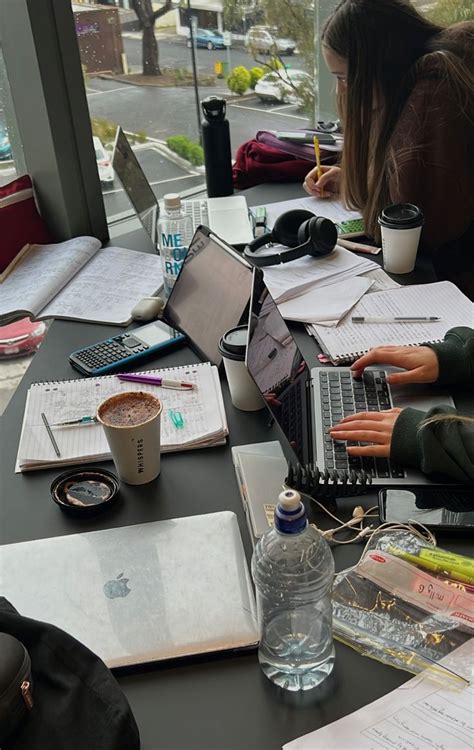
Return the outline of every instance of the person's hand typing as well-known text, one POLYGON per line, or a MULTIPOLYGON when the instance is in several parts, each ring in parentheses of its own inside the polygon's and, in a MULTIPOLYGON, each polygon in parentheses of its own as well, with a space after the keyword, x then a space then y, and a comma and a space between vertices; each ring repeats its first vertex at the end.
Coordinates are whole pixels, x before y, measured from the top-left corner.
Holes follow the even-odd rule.
POLYGON ((439 368, 437 355, 431 348, 424 346, 413 347, 409 346, 383 346, 372 349, 353 363, 350 370, 356 378, 361 377, 366 367, 370 365, 379 364, 391 365, 404 368, 406 372, 392 373, 387 376, 387 381, 391 384, 418 383, 434 383, 439 377, 439 368))
POLYGON ((340 167, 334 166, 321 166, 322 176, 318 181, 317 167, 313 168, 306 176, 303 186, 306 192, 313 196, 321 198, 328 198, 340 192, 340 167))
POLYGON ((392 432, 399 414, 402 410, 398 408, 394 408, 381 412, 362 412, 348 416, 328 431, 333 440, 370 443, 372 445, 346 447, 347 455, 354 456, 390 457, 392 432))

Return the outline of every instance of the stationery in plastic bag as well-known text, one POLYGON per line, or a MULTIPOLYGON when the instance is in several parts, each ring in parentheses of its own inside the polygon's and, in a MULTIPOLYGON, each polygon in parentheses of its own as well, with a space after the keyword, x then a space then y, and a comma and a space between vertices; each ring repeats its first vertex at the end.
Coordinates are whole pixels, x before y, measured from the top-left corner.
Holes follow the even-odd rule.
MULTIPOLYGON (((333 620, 334 636, 360 653, 390 665, 416 674, 428 668, 443 682, 465 681, 468 676, 438 664, 439 660, 448 655, 456 648, 471 638, 474 632, 474 588, 467 583, 470 577, 455 573, 460 580, 442 572, 447 565, 435 565, 429 558, 437 548, 409 531, 382 529, 370 540, 357 566, 337 574, 333 591, 333 620)), ((464 557, 467 567, 471 562, 464 557)))

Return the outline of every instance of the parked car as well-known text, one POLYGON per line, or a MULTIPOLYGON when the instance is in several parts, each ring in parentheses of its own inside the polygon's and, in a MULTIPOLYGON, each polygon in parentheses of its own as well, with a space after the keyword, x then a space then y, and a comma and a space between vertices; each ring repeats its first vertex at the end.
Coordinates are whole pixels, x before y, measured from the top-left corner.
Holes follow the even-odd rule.
POLYGON ((310 90, 313 86, 313 82, 311 76, 303 70, 288 70, 282 69, 277 72, 271 72, 260 78, 255 87, 255 94, 263 101, 272 102, 291 103, 302 104, 304 100, 303 94, 305 89, 310 90))
POLYGON ((33 353, 38 349, 45 337, 46 331, 46 326, 44 322, 38 321, 32 322, 29 318, 25 318, 0 328, 0 358, 5 359, 11 357, 16 357, 33 353))
MULTIPOLYGON (((208 50, 219 49, 225 49, 224 39, 221 33, 217 31, 205 29, 198 29, 195 38, 197 48, 207 48, 208 50)), ((192 47, 190 38, 187 43, 187 47, 192 47)))
POLYGON ((93 142, 98 168, 99 176, 100 180, 103 185, 112 186, 114 182, 114 172, 108 152, 105 149, 100 140, 97 136, 93 136, 93 142))
POLYGON ((296 49, 296 44, 292 39, 278 37, 277 30, 266 26, 253 26, 246 35, 245 40, 245 46, 253 53, 292 55, 296 49))
POLYGON ((12 159, 12 151, 7 130, 5 125, 0 122, 0 161, 4 161, 12 159))

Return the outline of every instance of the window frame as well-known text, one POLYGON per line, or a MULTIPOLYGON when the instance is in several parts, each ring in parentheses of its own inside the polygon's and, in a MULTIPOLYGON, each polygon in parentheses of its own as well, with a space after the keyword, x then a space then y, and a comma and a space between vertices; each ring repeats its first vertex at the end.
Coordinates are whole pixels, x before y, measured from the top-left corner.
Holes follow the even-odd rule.
POLYGON ((106 242, 109 237, 107 223, 92 139, 92 132, 71 4, 62 0, 0 0, 0 40, 14 109, 26 165, 34 183, 36 196, 41 213, 57 242, 80 235, 92 235, 106 242))

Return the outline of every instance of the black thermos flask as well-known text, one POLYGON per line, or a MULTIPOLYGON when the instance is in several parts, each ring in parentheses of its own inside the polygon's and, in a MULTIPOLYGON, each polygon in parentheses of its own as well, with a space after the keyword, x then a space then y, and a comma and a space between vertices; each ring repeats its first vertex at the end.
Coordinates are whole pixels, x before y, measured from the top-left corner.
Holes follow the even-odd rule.
POLYGON ((216 96, 209 96, 201 102, 204 118, 202 122, 202 132, 207 192, 208 197, 221 197, 233 194, 232 169, 229 122, 226 118, 226 102, 223 98, 216 96))

